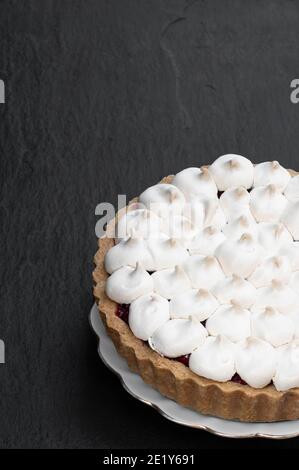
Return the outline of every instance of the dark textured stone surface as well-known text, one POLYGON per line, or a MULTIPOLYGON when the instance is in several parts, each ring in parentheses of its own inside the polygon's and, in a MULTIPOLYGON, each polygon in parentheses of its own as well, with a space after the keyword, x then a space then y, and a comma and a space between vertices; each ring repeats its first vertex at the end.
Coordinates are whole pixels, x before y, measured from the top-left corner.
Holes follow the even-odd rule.
POLYGON ((7 364, 0 367, 0 447, 88 447, 105 448, 154 447, 185 448, 298 446, 298 440, 275 443, 259 441, 229 441, 170 423, 128 395, 116 379, 97 358, 95 340, 88 326, 88 313, 93 302, 91 290, 92 257, 96 248, 94 208, 99 201, 115 202, 117 193, 134 195, 163 176, 189 165, 208 163, 221 153, 239 152, 255 160, 278 159, 287 166, 298 168, 298 131, 299 107, 290 103, 290 81, 299 76, 299 7, 296 1, 254 1, 108 0, 1 0, 0 5, 0 78, 6 81, 7 103, 0 106, 1 124, 0 128, 1 184, 0 210, 2 235, 0 248, 1 296, 0 335, 6 342, 7 364))

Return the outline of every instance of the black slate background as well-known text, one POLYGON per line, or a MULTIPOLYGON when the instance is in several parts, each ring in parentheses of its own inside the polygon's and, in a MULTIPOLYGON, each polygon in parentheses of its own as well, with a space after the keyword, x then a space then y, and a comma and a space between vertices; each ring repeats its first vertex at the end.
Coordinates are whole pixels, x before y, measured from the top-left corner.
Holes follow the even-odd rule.
POLYGON ((255 160, 278 159, 288 167, 299 168, 298 142, 299 106, 290 103, 290 81, 299 77, 299 2, 288 0, 259 1, 109 0, 0 0, 0 78, 6 82, 6 105, 0 105, 0 182, 1 243, 0 248, 0 289, 1 297, 0 336, 6 343, 6 364, 0 367, 0 447, 136 448, 170 447, 175 448, 298 447, 299 439, 272 443, 260 440, 237 441, 220 438, 173 424, 130 397, 97 357, 95 339, 88 325, 88 314, 93 302, 91 284, 92 258, 96 248, 94 208, 101 201, 117 202, 117 194, 135 195, 164 176, 188 166, 208 163, 221 154, 229 152, 241 153, 255 160))

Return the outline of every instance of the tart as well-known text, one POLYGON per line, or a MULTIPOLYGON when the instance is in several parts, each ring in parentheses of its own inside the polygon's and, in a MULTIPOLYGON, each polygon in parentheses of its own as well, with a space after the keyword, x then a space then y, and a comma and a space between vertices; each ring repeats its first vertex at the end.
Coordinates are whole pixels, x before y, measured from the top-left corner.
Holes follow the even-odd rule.
POLYGON ((201 413, 232 420, 251 422, 268 422, 299 419, 299 179, 294 171, 284 169, 278 162, 265 162, 254 165, 245 157, 229 154, 220 157, 210 166, 186 169, 174 176, 168 176, 159 183, 147 189, 124 209, 108 224, 105 235, 99 240, 99 248, 95 256, 94 294, 102 320, 119 354, 125 358, 130 368, 141 376, 143 380, 168 398, 201 413))

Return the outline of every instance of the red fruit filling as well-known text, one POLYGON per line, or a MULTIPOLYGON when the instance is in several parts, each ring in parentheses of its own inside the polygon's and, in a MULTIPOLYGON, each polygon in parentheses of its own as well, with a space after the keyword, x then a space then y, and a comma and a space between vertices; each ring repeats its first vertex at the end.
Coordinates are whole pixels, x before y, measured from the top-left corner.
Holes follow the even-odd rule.
POLYGON ((128 304, 118 304, 117 308, 116 315, 126 323, 128 324, 129 313, 129 309, 130 305, 128 304))
POLYGON ((187 354, 187 355, 177 357, 173 359, 179 362, 188 367, 189 367, 189 362, 190 354, 187 354))
POLYGON ((240 374, 235 373, 231 380, 232 382, 237 383, 243 385, 247 385, 247 383, 238 375, 240 374))

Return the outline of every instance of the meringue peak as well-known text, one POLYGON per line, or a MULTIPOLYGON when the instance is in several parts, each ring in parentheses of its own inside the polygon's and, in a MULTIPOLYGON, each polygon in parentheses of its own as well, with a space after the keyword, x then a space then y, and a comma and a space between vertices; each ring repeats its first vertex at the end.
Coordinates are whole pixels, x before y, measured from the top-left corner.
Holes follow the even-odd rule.
POLYGON ((266 306, 264 310, 264 314, 269 315, 274 315, 277 311, 277 310, 270 306, 266 306))
POLYGON ((185 272, 181 266, 180 265, 176 265, 174 269, 174 274, 177 276, 184 277, 186 276, 185 272))
POLYGON ((239 240, 240 243, 244 243, 249 244, 253 243, 254 240, 253 239, 252 235, 249 233, 245 233, 243 234, 242 234, 239 240))
POLYGON ((211 236, 216 234, 218 231, 216 227, 210 225, 210 226, 205 227, 203 230, 204 233, 211 236))
POLYGON ((200 168, 200 172, 198 173, 198 177, 203 180, 211 180, 212 178, 209 172, 208 168, 203 166, 203 167, 200 168))
POLYGON ((273 265, 278 268, 281 268, 282 267, 284 258, 281 256, 274 256, 272 262, 273 260, 273 265))
POLYGON ((276 279, 273 279, 271 283, 272 288, 276 290, 282 290, 284 285, 282 282, 276 279))
POLYGON ((230 303, 233 308, 237 311, 243 313, 244 311, 244 306, 243 308, 239 301, 235 299, 231 299, 230 303))
POLYGON ((244 216, 246 215, 242 215, 238 218, 238 222, 241 226, 245 227, 249 227, 250 225, 248 218, 248 217, 244 216))
POLYGON ((217 261, 215 257, 210 255, 209 255, 205 257, 203 261, 206 265, 207 266, 211 266, 218 262, 217 261))
POLYGON ((275 170, 279 169, 280 165, 278 161, 272 161, 271 164, 272 169, 275 170))
POLYGON ((226 163, 231 170, 235 170, 240 168, 240 162, 239 164, 238 160, 231 158, 233 159, 228 160, 226 163))
POLYGON ((268 184, 265 189, 266 192, 271 196, 277 193, 278 191, 278 187, 273 184, 268 184))
POLYGON ((197 290, 197 296, 200 298, 208 298, 210 295, 209 291, 207 289, 203 289, 201 288, 197 290))
POLYGON ((243 279, 242 278, 242 277, 234 273, 232 275, 232 282, 237 284, 241 283, 243 279))
POLYGON ((248 193, 246 189, 242 186, 240 186, 235 188, 234 192, 237 197, 237 198, 241 199, 242 198, 247 197, 248 193))

